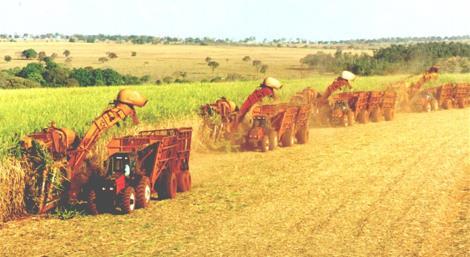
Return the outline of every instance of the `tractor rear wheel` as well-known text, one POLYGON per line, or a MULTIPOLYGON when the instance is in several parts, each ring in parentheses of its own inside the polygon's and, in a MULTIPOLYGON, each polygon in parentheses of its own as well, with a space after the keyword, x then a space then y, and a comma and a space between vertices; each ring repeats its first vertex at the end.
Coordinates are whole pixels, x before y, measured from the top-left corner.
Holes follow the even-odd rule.
POLYGON ((355 121, 355 115, 354 111, 350 110, 349 111, 347 115, 348 119, 348 122, 350 126, 354 125, 355 121))
POLYGON ((365 124, 369 122, 369 112, 366 110, 362 110, 359 114, 359 118, 358 118, 360 123, 365 124))
POLYGON ((390 121, 394 119, 394 109, 392 108, 388 108, 384 110, 384 117, 386 121, 390 121))
POLYGON ((263 152, 266 152, 270 150, 270 142, 269 137, 265 135, 261 140, 261 142, 260 140, 258 144, 259 149, 263 152))
POLYGON ((434 111, 438 111, 439 109, 439 104, 437 100, 436 99, 432 99, 431 102, 431 110, 434 111))
POLYGON ((282 144, 284 147, 288 147, 293 145, 294 143, 294 136, 291 129, 288 129, 285 133, 282 138, 282 144))
POLYGON ((298 144, 304 144, 308 142, 309 138, 309 131, 308 127, 303 127, 298 131, 296 136, 298 144))
POLYGON ((446 109, 452 109, 452 100, 450 99, 448 99, 444 101, 443 108, 446 109))
POLYGON ((126 214, 131 212, 135 209, 136 201, 136 197, 134 188, 130 186, 128 186, 121 192, 119 201, 119 205, 121 209, 122 212, 126 214))
POLYGON ((177 189, 177 181, 176 174, 170 170, 168 168, 162 175, 162 176, 158 181, 158 183, 157 192, 160 199, 171 199, 176 197, 177 189))
POLYGON ((269 134, 269 150, 273 150, 278 146, 279 142, 278 133, 276 131, 272 130, 269 134))
POLYGON ((151 194, 150 180, 147 176, 143 176, 139 181, 139 182, 136 187, 136 208, 146 208, 150 202, 151 194))
POLYGON ((87 200, 87 204, 88 210, 91 215, 97 215, 101 213, 100 209, 98 208, 98 204, 97 200, 96 191, 94 190, 90 190, 88 194, 87 200))

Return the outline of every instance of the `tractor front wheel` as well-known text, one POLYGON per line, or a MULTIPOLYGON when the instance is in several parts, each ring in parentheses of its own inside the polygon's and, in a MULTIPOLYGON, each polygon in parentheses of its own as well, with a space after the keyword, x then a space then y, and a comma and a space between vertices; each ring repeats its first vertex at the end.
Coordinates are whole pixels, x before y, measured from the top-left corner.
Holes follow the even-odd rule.
POLYGON ((259 143, 259 148, 262 152, 266 152, 270 150, 270 141, 268 136, 263 136, 263 137, 259 143))
POLYGON ((147 176, 143 176, 139 181, 136 188, 136 208, 146 208, 150 202, 151 194, 150 180, 147 176))
POLYGON ((135 209, 136 201, 136 197, 134 188, 130 186, 127 186, 122 192, 120 196, 119 206, 120 206, 122 212, 126 214, 130 213, 135 209))

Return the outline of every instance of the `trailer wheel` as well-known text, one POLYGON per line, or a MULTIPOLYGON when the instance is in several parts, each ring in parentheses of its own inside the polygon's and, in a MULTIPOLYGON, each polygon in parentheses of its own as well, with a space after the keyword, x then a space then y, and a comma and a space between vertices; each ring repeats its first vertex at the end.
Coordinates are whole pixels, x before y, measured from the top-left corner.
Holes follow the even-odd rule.
POLYGON ((382 112, 380 108, 377 108, 373 110, 371 114, 371 120, 374 122, 380 122, 382 119, 382 112))
POLYGON ((462 98, 458 98, 457 101, 457 103, 458 107, 462 109, 465 108, 465 101, 463 97, 462 98))
POLYGON ((120 196, 119 206, 120 206, 122 212, 126 214, 129 213, 131 213, 135 208, 136 200, 135 191, 133 187, 129 186, 124 189, 120 196))
POLYGON ((101 213, 98 207, 96 192, 95 190, 90 190, 87 197, 87 204, 88 210, 91 215, 97 215, 101 213))
POLYGON ((388 108, 384 110, 384 117, 386 121, 390 121, 394 119, 394 109, 392 108, 388 108))
POLYGON ((437 100, 436 99, 432 99, 431 102, 431 107, 432 111, 438 111, 439 109, 439 104, 437 100))
POLYGON ((269 137, 267 136, 263 136, 263 137, 259 143, 259 149, 263 152, 265 152, 269 151, 270 147, 269 137))
POLYGON ((285 133, 282 138, 282 144, 284 147, 288 147, 293 145, 295 140, 291 129, 288 129, 285 133))
POLYGON ((365 124, 369 122, 369 114, 367 110, 362 110, 359 114, 359 122, 363 124, 365 124))
POLYGON ((303 127, 297 132, 297 136, 296 136, 298 145, 299 144, 304 144, 308 142, 309 138, 309 131, 308 127, 303 127))
POLYGON ((276 131, 272 130, 269 134, 269 150, 273 150, 278 146, 279 142, 278 133, 276 131))
POLYGON ((170 170, 166 170, 162 176, 159 180, 158 186, 157 189, 158 195, 160 199, 171 199, 176 197, 177 189, 177 181, 176 174, 170 170))
POLYGON ((147 176, 143 176, 140 180, 136 187, 136 208, 146 208, 148 205, 150 201, 151 195, 151 191, 149 178, 147 176))

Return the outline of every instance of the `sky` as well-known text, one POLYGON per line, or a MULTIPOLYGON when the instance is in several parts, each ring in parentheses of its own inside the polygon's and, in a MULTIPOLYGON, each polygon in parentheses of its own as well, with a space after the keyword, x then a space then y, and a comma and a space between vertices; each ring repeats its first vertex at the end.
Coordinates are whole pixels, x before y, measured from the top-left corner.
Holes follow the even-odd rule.
POLYGON ((74 34, 100 34, 143 35, 180 37, 203 37, 241 39, 252 36, 260 40, 281 38, 292 39, 299 38, 316 41, 325 40, 369 39, 387 37, 470 35, 470 0, 389 0, 385 1, 373 0, 219 0, 0 0, 0 34, 23 34, 60 33, 69 35, 74 34))

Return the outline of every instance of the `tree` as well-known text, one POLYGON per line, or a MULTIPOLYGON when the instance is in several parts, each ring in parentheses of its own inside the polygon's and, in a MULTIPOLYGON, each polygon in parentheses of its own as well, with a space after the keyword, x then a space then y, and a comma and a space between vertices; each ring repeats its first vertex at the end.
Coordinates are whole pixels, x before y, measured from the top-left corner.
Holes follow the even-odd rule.
POLYGON ((12 59, 12 57, 10 55, 6 55, 5 57, 4 55, 4 59, 6 62, 10 62, 12 59))
POLYGON ((132 58, 133 56, 134 58, 137 54, 137 52, 133 51, 131 53, 132 58))
POLYGON ((51 58, 54 60, 55 59, 59 56, 58 55, 57 53, 53 53, 50 57, 51 58))
POLYGON ((118 58, 117 54, 113 52, 108 52, 106 53, 109 59, 113 59, 118 58))
POLYGON ((64 50, 63 54, 66 58, 70 56, 71 52, 68 50, 64 50))
POLYGON ((263 73, 264 75, 267 71, 269 66, 265 64, 261 65, 261 67, 259 68, 259 72, 263 73))
POLYGON ((251 61, 251 57, 249 56, 244 56, 242 59, 242 61, 247 62, 251 61))
POLYGON ((252 63, 252 65, 258 69, 259 65, 260 67, 262 63, 260 60, 253 60, 252 63))
POLYGON ((46 53, 43 51, 42 51, 38 53, 38 60, 43 61, 43 60, 46 56, 46 53))
POLYGON ((99 62, 104 63, 108 61, 108 58, 106 57, 100 57, 98 60, 99 62))
POLYGON ((26 58, 27 59, 32 59, 36 58, 38 54, 37 53, 34 49, 27 49, 23 51, 22 52, 22 57, 26 58))
POLYGON ((215 61, 209 61, 208 64, 209 67, 211 67, 213 73, 215 70, 215 69, 219 67, 219 63, 215 61))
POLYGON ((208 56, 208 57, 205 58, 206 63, 208 63, 212 61, 212 58, 208 56))

